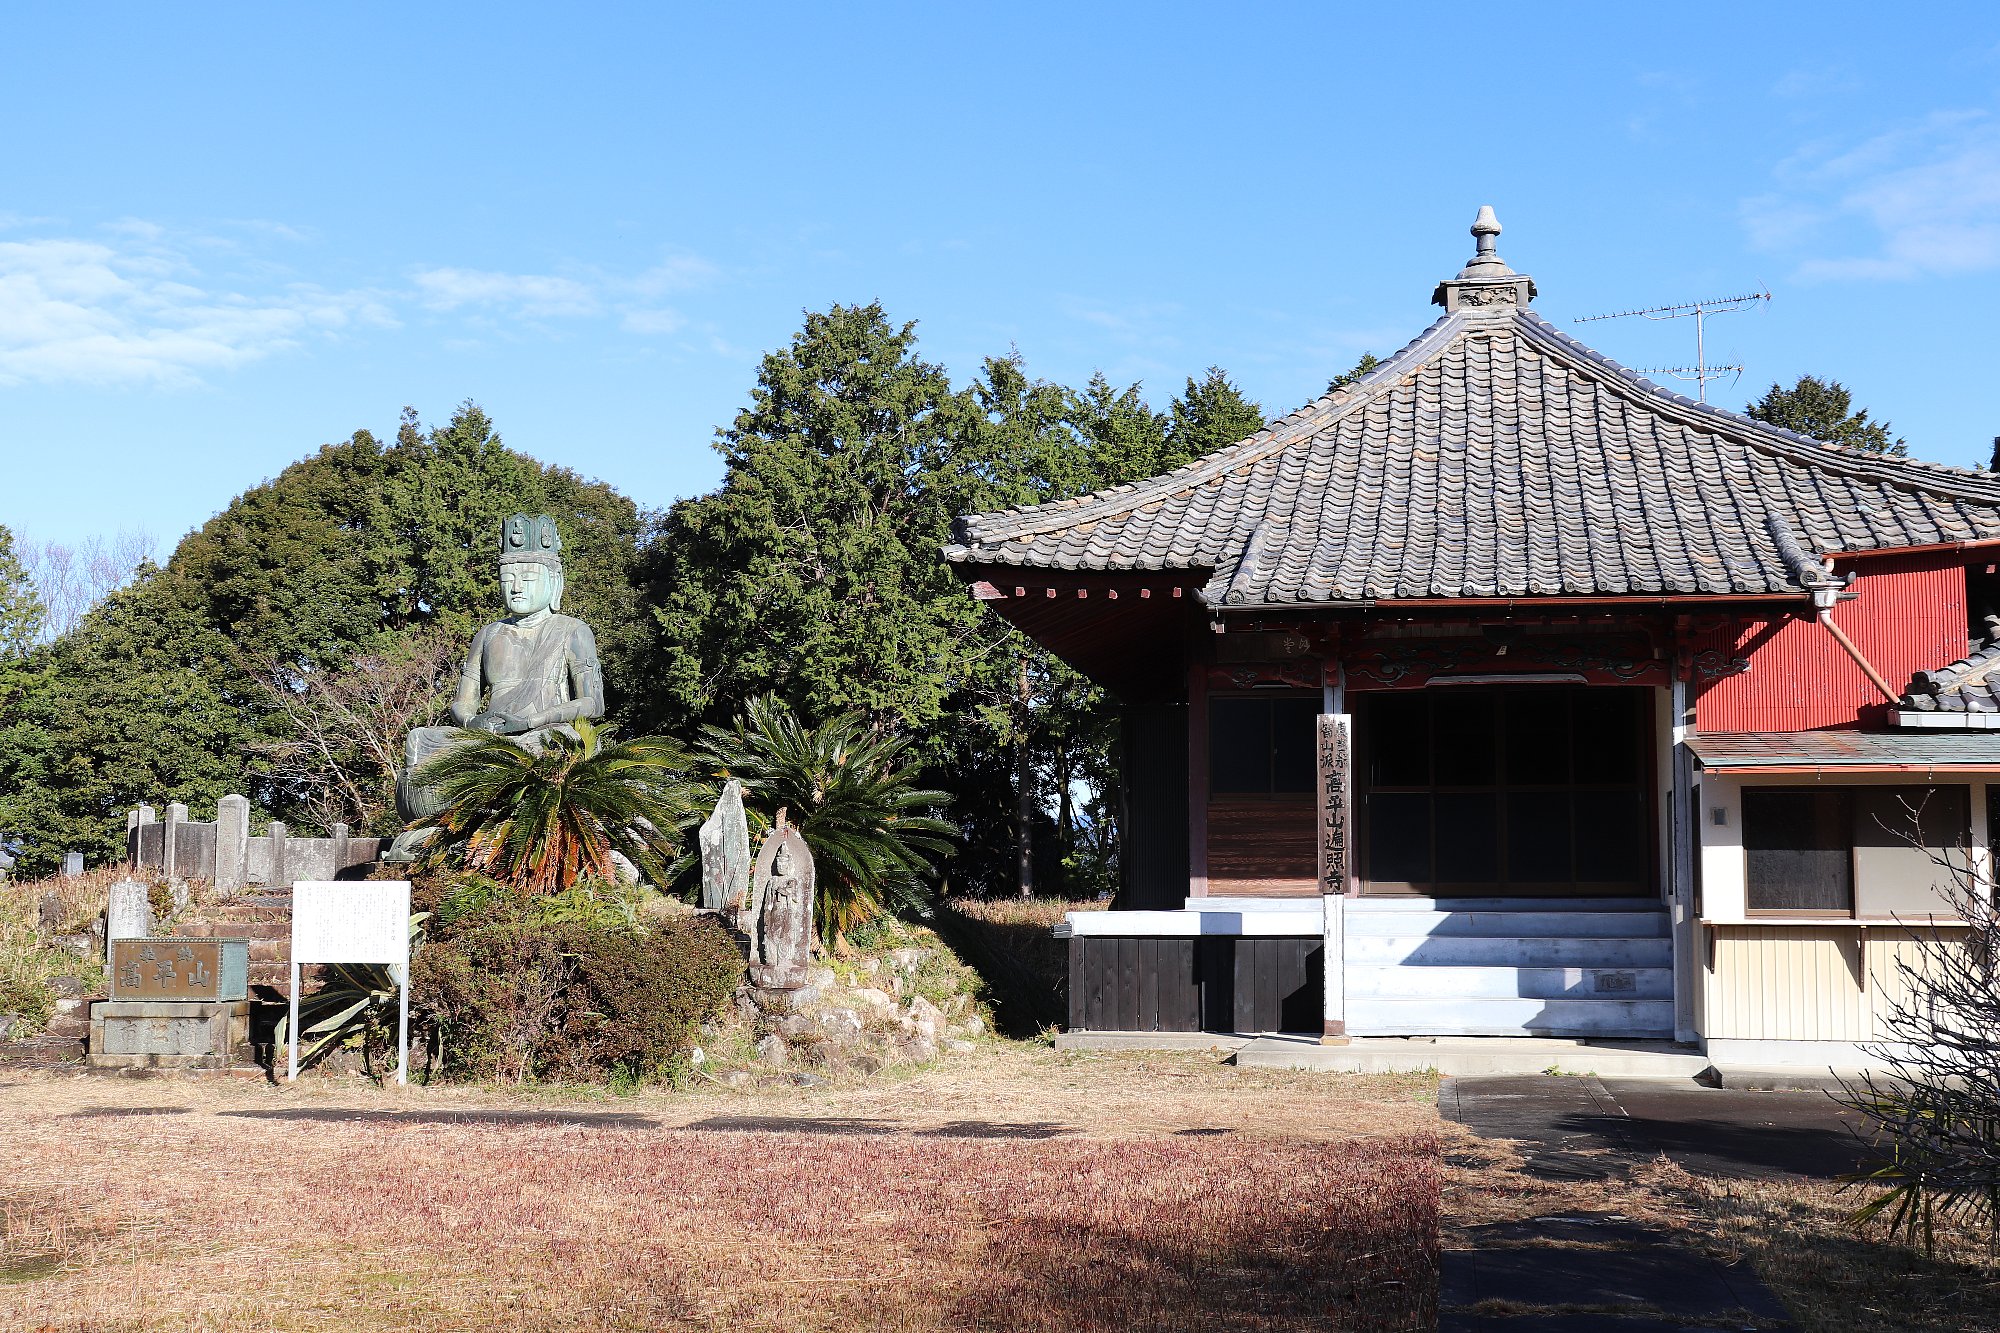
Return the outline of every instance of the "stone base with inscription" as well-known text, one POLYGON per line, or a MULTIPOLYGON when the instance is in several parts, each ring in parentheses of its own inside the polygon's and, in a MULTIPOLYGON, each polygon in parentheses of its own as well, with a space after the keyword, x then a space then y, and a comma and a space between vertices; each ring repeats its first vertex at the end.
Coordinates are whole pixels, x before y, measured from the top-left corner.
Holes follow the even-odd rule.
POLYGON ((249 1001, 110 1001, 100 1001, 92 1006, 88 1062, 92 1067, 119 1069, 226 1069, 250 1064, 249 1001))

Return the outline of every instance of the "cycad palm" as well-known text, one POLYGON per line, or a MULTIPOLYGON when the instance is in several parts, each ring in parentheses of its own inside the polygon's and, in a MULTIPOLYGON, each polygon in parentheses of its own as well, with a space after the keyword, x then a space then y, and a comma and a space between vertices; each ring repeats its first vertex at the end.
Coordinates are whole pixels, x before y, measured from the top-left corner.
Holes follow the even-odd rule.
POLYGON ((467 866, 537 894, 561 893, 585 878, 610 882, 616 873, 612 853, 624 855, 649 881, 666 883, 673 851, 662 831, 681 825, 692 807, 692 791, 683 777, 690 759, 681 745, 661 736, 614 742, 611 727, 577 720, 574 737, 559 729, 547 733, 537 754, 504 737, 470 731, 460 733, 461 743, 424 766, 417 780, 436 789, 445 801, 432 849, 434 857, 457 851, 467 866))
POLYGON ((901 762, 908 740, 874 734, 858 714, 842 714, 815 728, 805 727, 787 705, 768 694, 750 701, 731 727, 703 727, 700 757, 721 775, 737 777, 758 805, 771 812, 784 807, 813 852, 817 882, 817 922, 822 935, 834 938, 881 914, 888 907, 918 908, 925 900, 924 881, 935 860, 951 852, 954 827, 929 813, 949 801, 948 793, 916 787, 916 771, 901 762))

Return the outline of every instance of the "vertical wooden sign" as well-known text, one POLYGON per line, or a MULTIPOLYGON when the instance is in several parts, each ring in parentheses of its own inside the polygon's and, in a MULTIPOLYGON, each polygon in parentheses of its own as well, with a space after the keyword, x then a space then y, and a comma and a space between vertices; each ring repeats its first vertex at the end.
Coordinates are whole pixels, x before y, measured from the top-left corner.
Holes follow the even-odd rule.
POLYGON ((1346 714, 1320 714, 1317 737, 1318 807, 1318 866, 1321 894, 1342 895, 1347 894, 1352 870, 1351 792, 1352 774, 1351 717, 1346 714))

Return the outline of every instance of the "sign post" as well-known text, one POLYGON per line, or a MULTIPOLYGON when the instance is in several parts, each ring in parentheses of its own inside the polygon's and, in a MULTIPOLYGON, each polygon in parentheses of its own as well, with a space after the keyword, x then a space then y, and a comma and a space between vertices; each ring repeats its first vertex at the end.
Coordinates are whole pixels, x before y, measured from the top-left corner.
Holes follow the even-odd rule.
POLYGON ((298 1010, 301 965, 308 963, 381 964, 390 966, 400 989, 398 1032, 398 1084, 407 1083, 408 1045, 410 885, 408 881, 299 881, 293 891, 288 1080, 298 1077, 300 1036, 298 1010))

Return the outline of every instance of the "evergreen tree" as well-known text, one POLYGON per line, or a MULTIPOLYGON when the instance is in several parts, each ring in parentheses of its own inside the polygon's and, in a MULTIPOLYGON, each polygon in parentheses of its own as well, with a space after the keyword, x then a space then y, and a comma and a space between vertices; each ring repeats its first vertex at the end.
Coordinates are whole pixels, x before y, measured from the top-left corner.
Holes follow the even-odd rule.
POLYGON ((0 664, 18 661, 26 656, 39 639, 45 618, 45 611, 33 581, 17 552, 13 533, 6 525, 0 525, 0 664))
POLYGON ((614 710, 628 693, 648 628, 638 610, 633 571, 640 521, 636 506, 612 489, 506 450, 481 411, 468 403, 443 427, 425 432, 407 412, 395 444, 385 447, 366 431, 326 448, 243 495, 181 543, 164 567, 143 566, 133 582, 87 614, 74 631, 30 656, 42 669, 0 721, 0 825, 30 839, 25 870, 51 870, 65 846, 107 856, 119 846, 125 809, 139 802, 185 801, 200 819, 226 791, 242 791, 263 811, 309 830, 316 825, 291 784, 273 782, 265 755, 289 725, 269 687, 292 688, 434 625, 459 637, 502 612, 494 587, 499 524, 509 512, 551 513, 563 531, 569 609, 596 625, 614 710))
POLYGON ((1353 368, 1335 377, 1329 382, 1326 392, 1330 394, 1358 381, 1383 363, 1371 353, 1364 352, 1353 368))
POLYGON ((1185 460, 1171 449, 1168 438, 1169 418, 1153 411, 1140 395, 1140 384, 1115 391, 1103 374, 1098 371, 1083 391, 1068 393, 1068 420, 1087 451, 1085 473, 1062 493, 1069 494, 1145 479, 1165 472, 1185 460))
POLYGON ((1174 466, 1222 449, 1258 432, 1266 422, 1261 406, 1247 399, 1219 367, 1210 366, 1200 382, 1190 377, 1182 394, 1170 404, 1167 437, 1169 466, 1174 466))
POLYGON ((1871 421, 1867 410, 1853 411, 1850 391, 1838 382, 1805 375, 1789 390, 1775 383, 1761 399, 1746 406, 1746 412, 1751 418, 1826 442, 1899 457, 1908 453, 1905 440, 1892 436, 1889 423, 1871 421))

